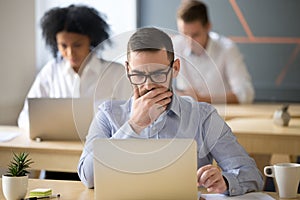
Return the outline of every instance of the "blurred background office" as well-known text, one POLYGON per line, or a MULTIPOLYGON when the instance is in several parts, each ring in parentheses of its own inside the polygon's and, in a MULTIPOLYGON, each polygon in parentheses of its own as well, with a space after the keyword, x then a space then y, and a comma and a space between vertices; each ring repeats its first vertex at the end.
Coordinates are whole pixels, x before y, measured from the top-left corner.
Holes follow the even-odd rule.
MULTIPOLYGON (((255 90, 255 101, 263 101, 300 102, 300 27, 296 19, 300 19, 300 14, 298 10, 300 7, 300 1, 296 0, 283 1, 279 0, 254 0, 250 1, 244 0, 202 0, 207 5, 212 25, 212 30, 227 36, 236 42, 244 57, 248 69, 251 75, 255 90)), ((176 30, 176 12, 181 0, 167 0, 163 1, 155 0, 141 0, 140 3, 138 26, 154 25, 171 29, 176 30)))
MULTIPOLYGON (((144 26, 154 26, 177 30, 176 19, 176 12, 181 0, 112 0, 108 1, 104 0, 86 0, 82 1, 70 0, 29 0, 25 1, 15 0, 0 0, 0 25, 1 29, 0 48, 1 71, 0 76, 0 125, 16 125, 16 120, 30 86, 35 76, 51 55, 44 45, 39 27, 39 21, 44 12, 52 7, 68 5, 72 3, 81 3, 90 5, 107 15, 107 20, 113 31, 112 36, 144 26)), ((236 42, 243 55, 254 84, 255 92, 255 102, 300 102, 300 27, 297 21, 300 17, 298 10, 300 6, 300 1, 296 0, 283 1, 279 0, 254 0, 250 1, 244 0, 204 0, 209 9, 209 14, 213 25, 212 30, 228 36, 236 42)))

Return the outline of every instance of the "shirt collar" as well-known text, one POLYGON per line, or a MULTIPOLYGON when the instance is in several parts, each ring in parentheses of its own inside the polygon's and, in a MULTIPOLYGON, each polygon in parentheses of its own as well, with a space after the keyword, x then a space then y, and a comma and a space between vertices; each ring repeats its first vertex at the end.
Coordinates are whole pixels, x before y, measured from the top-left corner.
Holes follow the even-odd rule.
POLYGON ((72 68, 69 61, 65 59, 62 58, 62 60, 58 62, 60 66, 60 67, 64 73, 64 74, 68 74, 73 75, 77 73, 72 69, 72 68))
POLYGON ((212 45, 213 47, 211 35, 209 32, 208 39, 205 51, 206 51, 207 54, 210 55, 212 50, 212 45))
POLYGON ((173 92, 172 100, 170 105, 169 108, 169 113, 170 111, 174 113, 178 116, 180 116, 180 108, 179 101, 179 97, 173 92))
MULTIPOLYGON (((212 43, 211 33, 209 33, 208 38, 207 44, 205 50, 204 48, 205 54, 210 55, 210 52, 211 54, 213 44, 212 43)), ((185 56, 195 55, 195 53, 194 55, 190 47, 187 46, 184 50, 183 53, 185 56)))
POLYGON ((86 71, 90 71, 96 73, 94 74, 98 74, 100 70, 101 67, 105 67, 104 68, 107 66, 100 66, 99 62, 99 58, 98 57, 95 53, 91 52, 89 56, 86 58, 87 60, 83 62, 86 62, 86 64, 82 72, 82 74, 86 73, 86 71))
POLYGON ((189 56, 193 54, 192 53, 191 48, 187 46, 184 50, 183 53, 185 56, 189 56))

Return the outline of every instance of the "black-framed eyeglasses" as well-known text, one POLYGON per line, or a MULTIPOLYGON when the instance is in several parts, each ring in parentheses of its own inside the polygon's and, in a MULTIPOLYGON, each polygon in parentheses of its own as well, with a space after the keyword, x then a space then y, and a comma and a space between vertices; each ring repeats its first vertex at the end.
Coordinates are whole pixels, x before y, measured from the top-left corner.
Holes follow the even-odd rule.
POLYGON ((132 74, 127 74, 128 77, 131 83, 131 84, 136 85, 140 85, 145 83, 148 78, 154 83, 165 83, 167 80, 168 75, 171 70, 173 66, 173 62, 175 61, 171 61, 168 71, 164 72, 155 72, 147 74, 138 74, 140 73, 132 74))

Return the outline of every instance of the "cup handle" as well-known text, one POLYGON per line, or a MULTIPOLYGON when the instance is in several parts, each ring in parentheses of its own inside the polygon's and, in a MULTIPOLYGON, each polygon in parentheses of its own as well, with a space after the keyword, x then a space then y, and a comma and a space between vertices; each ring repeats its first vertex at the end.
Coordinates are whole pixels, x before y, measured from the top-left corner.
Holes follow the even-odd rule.
POLYGON ((274 167, 272 166, 268 166, 264 167, 264 172, 265 176, 270 177, 274 177, 274 167), (267 173, 270 172, 272 173, 267 173))

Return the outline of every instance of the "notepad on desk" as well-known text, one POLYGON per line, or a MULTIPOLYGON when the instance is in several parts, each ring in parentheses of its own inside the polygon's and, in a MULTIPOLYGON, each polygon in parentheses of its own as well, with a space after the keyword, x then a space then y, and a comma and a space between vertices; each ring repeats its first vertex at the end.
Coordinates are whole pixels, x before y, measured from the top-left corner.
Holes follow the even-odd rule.
POLYGON ((240 200, 276 200, 270 196, 269 195, 262 192, 252 192, 243 195, 237 196, 228 196, 221 194, 201 194, 201 197, 205 199, 206 200, 240 200))
POLYGON ((37 197, 48 196, 52 195, 52 189, 48 188, 37 188, 32 190, 31 189, 29 196, 32 197, 37 197))

